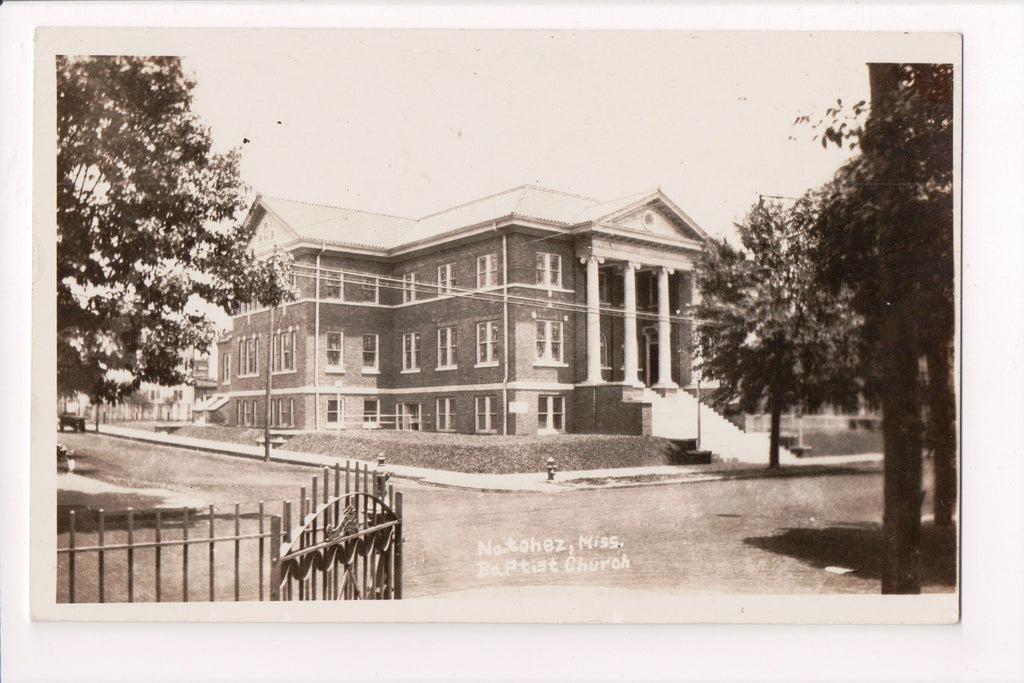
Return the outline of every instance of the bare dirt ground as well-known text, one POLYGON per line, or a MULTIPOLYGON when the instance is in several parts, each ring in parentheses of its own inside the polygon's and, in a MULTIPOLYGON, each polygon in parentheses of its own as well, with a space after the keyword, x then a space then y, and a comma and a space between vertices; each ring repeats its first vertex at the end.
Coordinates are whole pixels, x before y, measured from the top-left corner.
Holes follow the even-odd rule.
MULTIPOLYGON (((405 596, 418 597, 461 591, 498 590, 518 586, 539 588, 576 586, 681 593, 772 593, 783 594, 878 593, 880 576, 882 477, 877 471, 853 472, 846 470, 834 474, 702 482, 628 488, 569 491, 555 495, 527 492, 491 493, 435 488, 400 479, 391 480, 405 495, 405 596)), ((147 495, 142 489, 155 489, 218 505, 266 501, 271 511, 282 499, 297 499, 299 486, 307 485, 317 470, 147 445, 89 434, 67 434, 61 439, 75 450, 79 465, 74 474, 121 488, 96 486, 83 492, 67 485, 58 494, 58 507, 119 509, 140 502, 131 496, 147 495)), ((925 524, 923 558, 925 592, 949 592, 955 588, 956 537, 925 524)))

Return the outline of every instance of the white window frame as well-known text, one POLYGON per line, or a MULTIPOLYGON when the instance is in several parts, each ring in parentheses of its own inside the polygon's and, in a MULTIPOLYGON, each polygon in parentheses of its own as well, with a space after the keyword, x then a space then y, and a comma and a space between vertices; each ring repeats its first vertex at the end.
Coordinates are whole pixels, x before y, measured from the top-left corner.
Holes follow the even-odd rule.
POLYGON ((286 374, 295 372, 295 330, 286 330, 278 332, 272 336, 272 360, 273 374, 286 374))
POLYGON ((345 421, 345 400, 342 396, 326 397, 326 413, 325 424, 328 429, 343 429, 345 421), (335 403, 335 411, 331 410, 331 403, 335 403), (332 422, 331 415, 333 411, 335 418, 332 422))
POLYGON ((562 262, 561 255, 553 253, 537 251, 536 256, 537 284, 543 286, 550 288, 562 288, 562 262))
POLYGON ((221 384, 230 384, 231 380, 231 354, 226 351, 222 360, 221 379, 221 384))
POLYGON ((418 273, 415 271, 403 274, 402 283, 402 297, 403 303, 408 303, 416 300, 418 277, 418 273))
POLYGON ((380 414, 381 408, 380 403, 380 399, 374 398, 363 398, 363 406, 362 419, 364 427, 368 425, 372 425, 379 428, 380 424, 380 414), (368 413, 367 409, 368 405, 372 403, 373 405, 373 411, 368 413))
POLYGON ((548 395, 550 394, 542 394, 538 396, 538 433, 564 433, 566 430, 566 405, 565 396, 560 394, 548 395), (556 417, 560 417, 561 426, 555 426, 556 421, 556 417), (556 406, 561 409, 556 411, 556 406))
POLYGON ((404 402, 396 403, 396 422, 395 429, 401 431, 422 431, 422 411, 420 403, 404 402))
POLYGON ((419 360, 420 352, 420 332, 409 332, 402 335, 402 373, 416 373, 420 372, 419 360))
POLYGON ((294 428, 294 399, 290 398, 279 398, 272 400, 271 405, 272 411, 271 420, 271 424, 278 428, 294 428), (282 414, 286 412, 289 418, 286 424, 282 419, 282 414), (282 410, 284 406, 288 407, 287 411, 282 410))
POLYGON ((378 304, 379 300, 380 287, 379 286, 379 277, 375 276, 362 276, 361 289, 361 297, 360 299, 362 302, 378 304), (373 298, 371 299, 367 297, 367 293, 371 291, 373 294, 373 298))
POLYGON ((439 327, 437 331, 437 370, 451 370, 457 368, 457 329, 454 325, 453 326, 439 327))
POLYGON ((437 293, 439 296, 452 294, 456 285, 454 266, 453 262, 441 265, 437 267, 437 293))
POLYGON ((474 397, 475 414, 474 418, 475 433, 496 433, 498 425, 498 403, 497 396, 488 394, 489 395, 478 395, 474 397))
POLYGON ((254 336, 239 340, 239 370, 238 377, 255 377, 259 376, 259 336, 254 336))
POLYGON ((362 374, 379 374, 380 353, 379 335, 375 334, 363 334, 362 351, 362 374), (366 346, 368 338, 373 338, 373 365, 366 365, 366 356, 368 352, 366 346))
POLYGON ((344 373, 344 335, 343 331, 336 331, 332 330, 325 333, 324 347, 325 349, 325 372, 332 373, 344 373), (331 344, 331 337, 336 334, 338 338, 338 345, 336 349, 332 349, 331 344), (332 364, 331 360, 332 351, 337 351, 337 362, 332 364))
POLYGON ((498 271, 497 258, 497 253, 494 252, 477 257, 477 288, 479 289, 497 286, 497 275, 498 271))
POLYGON ((329 271, 321 274, 320 297, 322 299, 344 301, 344 275, 340 272, 333 272, 329 271), (334 290, 335 288, 337 292, 337 296, 333 296, 327 293, 328 290, 334 290))
POLYGON ((437 397, 435 403, 436 407, 435 414, 436 422, 435 427, 438 432, 455 432, 455 403, 453 398, 449 397, 437 397))
POLYGON ((564 365, 564 351, 565 343, 563 321, 538 319, 535 326, 536 333, 535 356, 535 365, 564 365), (557 328, 558 332, 558 341, 554 339, 554 332, 557 328))
POLYGON ((498 365, 501 348, 501 331, 500 324, 496 321, 477 322, 476 347, 476 354, 477 362, 475 367, 493 367, 498 365), (482 337, 481 333, 482 329, 484 333, 482 337))

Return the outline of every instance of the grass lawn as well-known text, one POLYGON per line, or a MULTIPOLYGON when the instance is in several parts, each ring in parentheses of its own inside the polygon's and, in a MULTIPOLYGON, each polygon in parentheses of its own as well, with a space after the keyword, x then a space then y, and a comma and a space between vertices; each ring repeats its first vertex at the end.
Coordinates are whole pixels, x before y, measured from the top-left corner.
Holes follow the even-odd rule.
MULTIPOLYGON (((285 449, 369 461, 383 453, 388 463, 462 472, 498 474, 545 471, 548 457, 552 457, 561 471, 670 464, 671 441, 654 437, 571 434, 543 436, 488 436, 426 432, 346 430, 339 432, 305 432, 289 438, 285 449)), ((209 425, 187 425, 176 431, 174 435, 254 445, 262 430, 209 425)))

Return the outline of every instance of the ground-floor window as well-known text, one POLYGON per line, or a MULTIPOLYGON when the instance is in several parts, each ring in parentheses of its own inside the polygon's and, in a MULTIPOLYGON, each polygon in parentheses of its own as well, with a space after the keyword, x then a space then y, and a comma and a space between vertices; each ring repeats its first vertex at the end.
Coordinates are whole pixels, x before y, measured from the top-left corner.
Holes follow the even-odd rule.
POLYGON ((417 403, 398 403, 396 406, 396 429, 416 431, 420 430, 420 405, 417 403))
POLYGON ((454 419, 455 415, 454 399, 450 398, 436 398, 436 431, 454 431, 455 425, 454 419))
POLYGON ((379 425, 380 421, 380 403, 378 399, 363 399, 363 421, 364 425, 379 425))
POLYGON ((344 399, 339 397, 327 398, 327 418, 326 420, 328 428, 341 428, 344 420, 344 399))
POLYGON ((241 426, 254 426, 256 413, 257 400, 239 400, 237 406, 237 423, 241 426))
POLYGON ((496 396, 486 395, 484 396, 477 396, 475 400, 476 412, 476 432, 492 432, 496 431, 498 423, 498 401, 496 396))
POLYGON ((271 424, 277 427, 289 428, 294 426, 294 399, 278 399, 271 402, 272 413, 271 418, 271 424))
POLYGON ((565 427, 565 401, 564 396, 557 396, 542 395, 538 397, 538 431, 564 431, 565 427))

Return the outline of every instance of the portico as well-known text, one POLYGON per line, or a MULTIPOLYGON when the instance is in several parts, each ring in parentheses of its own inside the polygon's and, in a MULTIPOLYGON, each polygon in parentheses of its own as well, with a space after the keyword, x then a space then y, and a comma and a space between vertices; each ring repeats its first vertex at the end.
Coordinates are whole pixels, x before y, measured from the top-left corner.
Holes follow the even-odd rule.
POLYGON ((684 254, 665 253, 650 246, 628 242, 593 239, 579 258, 585 269, 586 316, 585 375, 583 385, 619 384, 628 387, 649 387, 661 393, 671 393, 690 380, 688 325, 684 310, 692 300, 692 260, 684 254))

